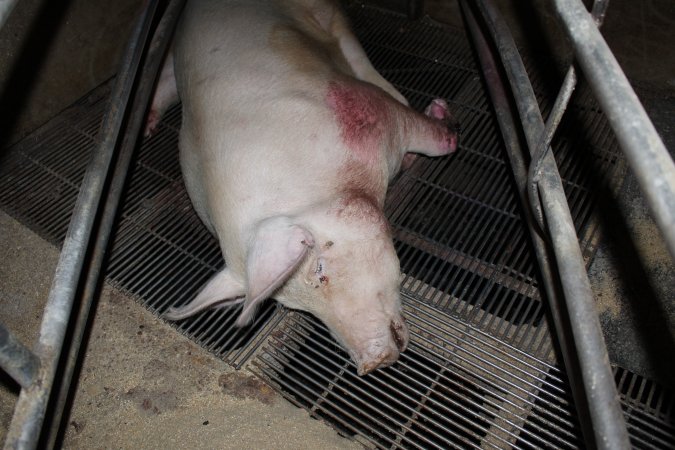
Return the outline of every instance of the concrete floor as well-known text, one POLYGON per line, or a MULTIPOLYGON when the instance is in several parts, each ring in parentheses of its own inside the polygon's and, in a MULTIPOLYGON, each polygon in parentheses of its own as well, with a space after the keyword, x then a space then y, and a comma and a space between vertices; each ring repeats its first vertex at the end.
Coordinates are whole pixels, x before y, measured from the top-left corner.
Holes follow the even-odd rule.
MULTIPOLYGON (((293 406, 243 372, 234 372, 121 294, 108 288, 102 293, 64 443, 69 448, 348 448, 358 446, 293 406)), ((141 0, 125 0, 117 2, 22 0, 0 34, 0 149, 22 138, 104 80, 114 75, 141 0)), ((606 204, 609 219, 604 241, 590 271, 612 359, 622 365, 670 384, 675 378, 672 358, 663 358, 675 350, 674 268, 641 201, 633 180, 629 179, 621 197, 606 204)), ((645 92, 646 103, 669 148, 674 148, 675 90, 675 53, 669 48, 675 40, 675 3, 669 0, 612 1, 603 31, 627 74, 648 88, 645 92)), ((57 250, 5 214, 0 212, 0 320, 30 346, 34 341, 58 254, 57 250)), ((511 11, 528 9, 529 2, 502 0, 501 4, 521 43, 540 48, 561 37, 553 30, 550 40, 529 37, 541 29, 554 29, 554 20, 544 0, 536 0, 524 23, 511 11)), ((17 388, 6 376, 0 379, 0 440, 4 440, 17 388)), ((428 1, 427 13, 440 21, 459 24, 456 2, 428 1)))
MULTIPOLYGON (((100 298, 63 444, 66 449, 120 448, 165 449, 170 448, 203 449, 226 448, 337 449, 362 448, 359 444, 341 437, 329 427, 283 399, 273 390, 245 371, 236 371, 175 331, 135 302, 109 287, 105 287, 100 298)), ((0 211, 0 281, 0 319, 22 342, 31 343, 35 338, 59 253, 57 249, 0 211)), ((3 375, 0 386, 0 441, 4 441, 18 391, 11 379, 3 375)))

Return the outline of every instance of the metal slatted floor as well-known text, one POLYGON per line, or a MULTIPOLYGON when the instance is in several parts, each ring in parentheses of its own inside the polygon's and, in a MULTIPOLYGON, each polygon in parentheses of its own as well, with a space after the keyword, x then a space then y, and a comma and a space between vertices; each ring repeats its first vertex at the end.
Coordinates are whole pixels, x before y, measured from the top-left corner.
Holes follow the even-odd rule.
MULTIPOLYGON (((576 448, 583 445, 564 373, 557 366, 552 338, 515 189, 490 104, 465 37, 457 31, 428 22, 412 24, 398 15, 357 5, 349 11, 357 33, 375 66, 420 110, 434 97, 447 98, 463 129, 459 152, 449 158, 435 159, 421 158, 391 186, 386 206, 405 278, 402 285, 405 312, 411 328, 411 346, 394 366, 359 378, 352 363, 319 321, 306 314, 288 311, 269 301, 250 328, 235 329, 236 310, 211 310, 172 326, 237 368, 246 366, 290 400, 365 445, 386 448, 449 447, 472 448, 576 448)), ((155 314, 188 301, 223 263, 217 243, 198 220, 185 193, 177 159, 177 135, 180 124, 180 108, 173 108, 162 121, 159 132, 140 146, 113 239, 106 275, 109 282, 130 294, 155 314)), ((55 244, 63 239, 88 158, 93 149, 109 91, 105 84, 9 151, 0 168, 0 206, 55 244)), ((590 95, 581 86, 553 146, 584 253, 590 260, 596 242, 594 212, 598 191, 620 181, 624 168, 610 129, 590 95)), ((617 366, 615 373, 634 447, 642 448, 674 448, 673 397, 654 383, 617 366)), ((545 112, 548 96, 535 75, 535 85, 545 112)))

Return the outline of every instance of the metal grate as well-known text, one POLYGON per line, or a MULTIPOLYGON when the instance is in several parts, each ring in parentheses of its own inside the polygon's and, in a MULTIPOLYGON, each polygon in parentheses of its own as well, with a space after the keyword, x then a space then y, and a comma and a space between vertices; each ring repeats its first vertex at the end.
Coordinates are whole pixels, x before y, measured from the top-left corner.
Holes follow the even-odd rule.
MULTIPOLYGON (((354 366, 323 325, 308 315, 283 309, 271 302, 258 314, 254 326, 240 330, 233 326, 238 311, 211 310, 179 323, 177 329, 237 368, 245 365, 294 402, 365 445, 390 448, 443 447, 578 448, 580 433, 563 374, 557 367, 551 337, 515 190, 490 105, 464 35, 431 22, 411 23, 397 15, 357 5, 350 9, 356 32, 376 67, 420 110, 434 97, 446 97, 462 125, 461 150, 450 159, 421 158, 391 186, 386 206, 405 277, 401 288, 413 339, 398 364, 365 377, 357 377, 354 366)), ((176 147, 180 118, 179 107, 169 111, 155 136, 141 143, 113 239, 106 275, 109 282, 132 295, 155 314, 187 302, 223 263, 218 245, 195 216, 182 184, 176 147)), ((105 84, 7 153, 0 167, 0 206, 55 244, 63 239, 88 158, 96 143, 96 136, 109 91, 105 84)), ((553 145, 584 253, 590 259, 595 249, 595 212, 598 193, 621 180, 624 168, 612 134, 596 103, 582 85, 553 145)), ((619 367, 615 372, 634 446, 671 449, 675 440, 672 397, 659 386, 619 367)), ((546 85, 535 76, 535 87, 546 112, 546 85)))
POLYGON ((346 354, 337 349, 326 328, 313 318, 294 312, 260 353, 253 370, 291 394, 287 397, 322 418, 331 418, 343 432, 358 435, 364 440, 379 447, 409 448, 434 446, 447 447, 452 446, 502 448, 510 446, 519 439, 535 443, 534 436, 552 433, 535 423, 529 432, 524 426, 524 419, 533 409, 552 417, 569 414, 565 409, 549 412, 538 406, 535 394, 553 367, 522 352, 436 309, 414 301, 406 301, 404 308, 411 331, 411 345, 396 365, 366 377, 357 377, 355 367, 346 354))

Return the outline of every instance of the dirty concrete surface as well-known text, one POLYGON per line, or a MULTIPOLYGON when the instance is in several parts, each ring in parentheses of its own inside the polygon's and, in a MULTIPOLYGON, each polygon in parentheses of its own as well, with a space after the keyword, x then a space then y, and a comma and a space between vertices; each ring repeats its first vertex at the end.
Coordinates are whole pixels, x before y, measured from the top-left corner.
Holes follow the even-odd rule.
MULTIPOLYGON (((121 293, 107 286, 101 296, 64 441, 65 448, 360 448, 289 403, 244 371, 236 372, 177 333, 121 293)), ((115 73, 141 0, 124 0, 120 2, 22 0, 0 34, 0 149, 22 138, 84 94, 115 73)), ((675 360, 664 357, 675 351, 675 271, 633 180, 629 177, 622 191, 607 202, 602 243, 589 271, 612 361, 672 386, 675 360)), ((668 148, 675 149, 675 54, 670 48, 675 32, 675 3, 669 0, 627 1, 613 0, 602 31, 628 76, 646 85, 645 103, 668 148)), ((0 212, 0 321, 30 346, 35 341, 42 311, 59 251, 7 215, 0 212)), ((498 1, 521 44, 535 51, 551 46, 565 50, 547 1, 520 2, 504 0, 498 1), (529 39, 541 29, 549 29, 549 39, 529 39)), ((4 440, 18 389, 4 374, 0 376, 0 440, 4 440)), ((428 1, 425 12, 439 21, 461 26, 456 2, 428 1)))
MULTIPOLYGON (((336 449, 363 448, 358 444, 340 436, 331 428, 285 400, 269 387, 245 370, 236 371, 175 331, 130 298, 106 285, 101 294, 63 443, 64 448, 77 449, 120 448, 166 449, 171 448, 210 449, 233 449, 237 448, 336 449)), ((30 344, 35 340, 58 256, 58 249, 45 241, 4 213, 0 211, 0 319, 22 342, 30 344)), ((3 375, 0 385, 0 441, 4 441, 18 390, 12 380, 3 375)))

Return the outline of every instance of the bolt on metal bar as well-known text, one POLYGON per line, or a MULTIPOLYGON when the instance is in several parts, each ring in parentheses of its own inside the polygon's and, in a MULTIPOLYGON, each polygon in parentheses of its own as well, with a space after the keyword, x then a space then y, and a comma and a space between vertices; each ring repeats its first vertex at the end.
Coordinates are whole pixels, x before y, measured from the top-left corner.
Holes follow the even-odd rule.
POLYGON ((8 330, 0 323, 0 367, 8 374, 23 388, 29 387, 35 379, 40 366, 40 360, 26 347, 8 330))
POLYGON ((668 152, 627 79, 596 26, 594 19, 579 0, 553 0, 554 7, 573 45, 576 58, 612 128, 632 170, 635 174, 654 218, 665 240, 671 256, 675 261, 675 164, 668 152))
MULTIPOLYGON (((554 290, 556 280, 547 278, 552 275, 552 263, 547 253, 545 244, 536 233, 531 233, 539 262, 544 261, 543 271, 547 293, 554 292, 553 298, 549 298, 555 326, 563 351, 563 355, 571 382, 576 405, 580 415, 585 439, 592 445, 606 449, 629 448, 628 436, 613 379, 588 280, 574 227, 555 162, 549 151, 544 158, 539 189, 544 211, 563 294, 559 296, 554 290), (588 414, 588 423, 583 419, 588 414)), ((490 0, 477 0, 477 6, 497 47, 514 95, 530 153, 535 151, 546 129, 529 80, 508 28, 490 0)), ((521 197, 525 196, 524 183, 527 179, 524 156, 511 150, 509 154, 512 161, 521 197)), ((503 130, 502 120, 506 117, 505 123, 512 122, 508 103, 503 97, 501 107, 497 114, 503 130)), ((516 133, 512 130, 505 134, 508 146, 514 143, 518 149, 516 133)), ((492 61, 490 84, 500 83, 496 67, 492 61)), ((498 87, 499 95, 505 96, 504 87, 498 87)), ((474 34, 482 35, 474 23, 474 34)), ((464 11, 472 14, 463 0, 464 11)), ((531 226, 532 219, 528 216, 528 222, 531 226)), ((486 49, 481 54, 490 53, 486 49)))
POLYGON ((97 291, 100 273, 117 210, 124 187, 129 167, 145 117, 159 70, 184 4, 186 0, 172 0, 166 8, 150 42, 133 99, 130 103, 131 110, 117 160, 114 167, 110 184, 106 195, 101 218, 94 239, 94 246, 86 272, 86 278, 64 372, 61 377, 59 391, 55 403, 51 427, 47 436, 48 448, 54 448, 60 426, 61 419, 68 397, 83 338, 97 291))
POLYGON ((103 122, 100 147, 93 155, 81 186, 79 195, 62 249, 43 317, 38 341, 35 347, 35 353, 41 360, 41 368, 34 383, 21 391, 8 432, 5 444, 5 449, 31 449, 37 446, 64 341, 65 336, 89 243, 102 194, 123 125, 127 104, 131 96, 141 58, 158 5, 158 0, 153 0, 147 4, 134 29, 111 95, 111 102, 103 122))

